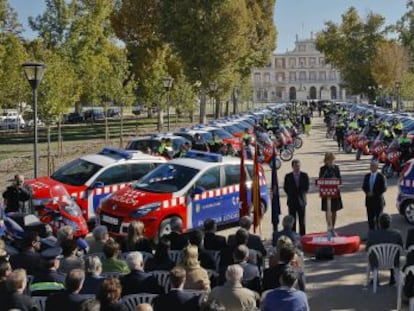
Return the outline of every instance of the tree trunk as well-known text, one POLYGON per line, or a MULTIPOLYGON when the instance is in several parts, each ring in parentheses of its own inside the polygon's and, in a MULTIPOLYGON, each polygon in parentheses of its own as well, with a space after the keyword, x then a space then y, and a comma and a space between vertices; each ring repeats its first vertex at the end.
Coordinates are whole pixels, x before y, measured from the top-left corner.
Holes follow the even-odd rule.
POLYGON ((163 129, 164 122, 163 117, 163 112, 161 108, 161 104, 159 102, 158 106, 157 123, 157 129, 160 133, 163 129))
POLYGON ((206 122, 206 97, 205 90, 203 89, 201 89, 200 94, 200 112, 199 121, 201 124, 205 124, 206 122))
POLYGON ((120 148, 123 148, 123 143, 124 145, 123 140, 123 105, 121 105, 120 110, 120 134, 119 138, 120 144, 120 148))
POLYGON ((49 176, 52 174, 52 170, 51 163, 52 163, 51 158, 51 128, 49 124, 47 126, 47 176, 49 176))
POLYGON ((216 95, 214 99, 215 101, 215 110, 214 114, 215 118, 216 119, 221 117, 221 103, 220 96, 218 95, 216 95))
MULTIPOLYGON (((108 145, 109 141, 109 132, 108 119, 105 113, 105 144, 108 145)), ((105 101, 105 112, 109 111, 108 110, 107 108, 107 104, 105 101)))
POLYGON ((225 115, 227 118, 229 115, 230 103, 228 99, 226 102, 225 115))
POLYGON ((238 103, 237 99, 236 88, 233 88, 232 94, 233 108, 233 114, 237 114, 238 110, 238 103))
POLYGON ((61 119, 59 119, 58 124, 58 150, 57 154, 61 157, 63 156, 63 143, 62 130, 61 119))

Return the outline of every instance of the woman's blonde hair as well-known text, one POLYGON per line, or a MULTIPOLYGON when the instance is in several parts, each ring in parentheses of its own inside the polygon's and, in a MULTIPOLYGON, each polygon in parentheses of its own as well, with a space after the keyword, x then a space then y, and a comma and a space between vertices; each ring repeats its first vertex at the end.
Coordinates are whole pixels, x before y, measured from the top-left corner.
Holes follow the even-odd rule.
POLYGON ((325 152, 324 163, 330 162, 328 161, 334 161, 335 159, 335 155, 331 152, 327 152, 326 154, 325 152))
POLYGON ((194 245, 190 245, 183 249, 183 257, 182 262, 184 266, 188 268, 195 267, 199 265, 198 254, 198 247, 194 245))

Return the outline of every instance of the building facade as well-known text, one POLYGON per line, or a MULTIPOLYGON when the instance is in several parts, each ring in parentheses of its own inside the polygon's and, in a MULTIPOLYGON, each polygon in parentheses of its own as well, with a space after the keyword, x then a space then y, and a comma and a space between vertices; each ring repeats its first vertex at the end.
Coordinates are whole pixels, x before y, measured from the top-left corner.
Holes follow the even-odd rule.
POLYGON ((268 67, 254 69, 252 73, 252 83, 254 92, 253 96, 254 102, 280 102, 310 100, 345 100, 346 94, 345 90, 341 86, 341 81, 340 72, 330 65, 325 63, 325 58, 323 54, 316 50, 315 41, 311 35, 310 39, 299 40, 297 36, 294 51, 288 51, 285 53, 273 53, 268 67))

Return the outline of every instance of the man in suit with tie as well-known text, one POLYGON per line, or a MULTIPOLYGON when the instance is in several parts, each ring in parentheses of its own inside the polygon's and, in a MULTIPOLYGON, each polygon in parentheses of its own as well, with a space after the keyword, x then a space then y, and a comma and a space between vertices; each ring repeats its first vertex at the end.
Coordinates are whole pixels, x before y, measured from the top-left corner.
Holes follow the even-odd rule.
POLYGON ((379 228, 378 220, 383 211, 385 204, 384 196, 383 195, 387 188, 386 180, 384 176, 378 171, 378 162, 374 161, 371 161, 370 168, 370 173, 366 174, 363 181, 362 189, 366 196, 365 203, 367 211, 368 223, 370 230, 375 230, 379 228))
POLYGON ((292 172, 285 175, 284 184, 284 191, 286 192, 287 196, 288 213, 294 218, 293 230, 296 231, 296 218, 298 218, 299 224, 299 232, 301 236, 306 234, 305 210, 307 202, 306 195, 309 189, 309 179, 308 174, 301 171, 301 164, 299 160, 295 159, 292 162, 292 172))

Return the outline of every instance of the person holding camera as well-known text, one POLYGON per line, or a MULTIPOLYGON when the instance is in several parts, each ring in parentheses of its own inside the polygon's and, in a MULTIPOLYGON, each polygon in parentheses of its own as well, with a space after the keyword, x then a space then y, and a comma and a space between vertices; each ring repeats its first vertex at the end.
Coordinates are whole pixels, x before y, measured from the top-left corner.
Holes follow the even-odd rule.
POLYGON ((6 207, 5 210, 6 213, 13 212, 23 212, 28 213, 30 209, 31 199, 32 195, 32 191, 30 186, 24 183, 24 176, 18 174, 14 176, 13 184, 7 188, 3 195, 4 203, 6 207))

